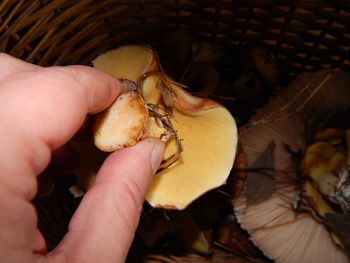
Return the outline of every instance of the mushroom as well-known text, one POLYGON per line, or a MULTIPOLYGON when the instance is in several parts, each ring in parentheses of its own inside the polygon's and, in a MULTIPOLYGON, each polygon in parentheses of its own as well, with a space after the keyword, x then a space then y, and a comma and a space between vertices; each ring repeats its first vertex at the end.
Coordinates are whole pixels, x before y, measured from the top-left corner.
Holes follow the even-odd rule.
MULTIPOLYGON (((250 235, 251 240, 260 248, 265 255, 277 262, 348 262, 348 257, 342 248, 335 244, 332 234, 323 223, 316 220, 312 213, 297 210, 297 205, 302 190, 299 185, 298 168, 300 164, 300 154, 306 150, 311 127, 315 127, 323 122, 329 113, 346 110, 350 103, 350 94, 348 86, 350 79, 350 74, 340 71, 331 71, 333 70, 302 74, 287 88, 279 91, 278 95, 274 98, 253 117, 249 123, 240 129, 240 147, 247 163, 246 167, 247 179, 242 189, 238 189, 233 202, 235 213, 242 227, 246 229, 250 235), (249 189, 249 177, 256 182, 255 189, 249 189), (254 197, 249 197, 247 193, 255 190, 254 197), (254 166, 259 159, 260 167, 254 166), (267 150, 271 143, 275 145, 267 150)), ((330 212, 329 208, 320 204, 321 212, 330 212)), ((308 191, 312 192, 312 184, 307 184, 308 191)), ((313 195, 316 199, 320 196, 313 195)))
MULTIPOLYGON (((112 75, 118 76, 121 78, 136 81, 138 77, 148 71, 154 71, 158 70, 158 65, 152 49, 148 47, 135 45, 129 45, 127 46, 123 46, 116 50, 109 51, 101 55, 93 61, 93 64, 100 69, 112 75), (112 67, 115 61, 121 63, 122 67, 112 67), (137 61, 137 64, 132 61, 137 61)), ((105 159, 108 155, 107 153, 99 150, 94 146, 94 140, 82 141, 72 141, 70 142, 80 155, 81 160, 81 164, 76 168, 75 173, 78 185, 85 189, 90 189, 94 183, 97 172, 105 159)))
MULTIPOLYGON (((95 145, 104 151, 114 151, 131 145, 143 138, 152 137, 165 138, 166 146, 163 164, 154 178, 145 199, 154 207, 173 209, 183 209, 205 192, 224 184, 232 168, 236 150, 237 138, 237 131, 234 119, 226 108, 213 101, 193 96, 184 90, 183 86, 173 81, 161 71, 156 53, 147 47, 134 45, 121 47, 101 55, 93 61, 94 66, 111 74, 118 79, 125 78, 135 82, 136 89, 122 93, 123 99, 117 98, 114 104, 104 112, 97 115, 94 125, 94 137, 95 145), (138 130, 129 133, 123 130, 123 126, 138 130), (127 108, 135 108, 135 104, 139 106, 132 114, 127 108), (131 100, 122 103, 127 97, 131 100), (126 120, 132 122, 126 125, 126 120)), ((87 189, 91 187, 97 170, 93 172, 80 172, 78 176, 80 184, 87 189)), ((82 163, 82 166, 91 167, 89 166, 99 167, 103 158, 99 158, 99 164, 82 163)), ((85 155, 93 155, 99 151, 90 146, 90 153, 81 153, 85 155)))

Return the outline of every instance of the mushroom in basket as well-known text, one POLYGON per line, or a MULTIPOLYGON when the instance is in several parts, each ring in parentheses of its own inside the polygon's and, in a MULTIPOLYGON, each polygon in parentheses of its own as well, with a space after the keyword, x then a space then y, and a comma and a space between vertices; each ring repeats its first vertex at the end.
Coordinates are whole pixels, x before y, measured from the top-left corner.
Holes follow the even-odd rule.
POLYGON ((350 81, 350 73, 335 70, 329 70, 302 74, 287 88, 279 91, 277 95, 253 117, 249 123, 240 130, 240 150, 239 155, 242 161, 236 165, 240 176, 236 178, 235 185, 237 192, 233 202, 235 213, 243 227, 249 232, 251 240, 260 248, 265 255, 277 262, 348 262, 349 242, 349 173, 348 169, 349 141, 349 120, 350 90, 348 85, 350 81), (337 118, 339 113, 344 116, 343 111, 347 117, 337 118), (338 125, 334 124, 334 119, 338 119, 338 125))
POLYGON ((92 186, 97 170, 106 156, 102 151, 109 152, 133 145, 143 138, 156 137, 166 142, 166 147, 164 159, 157 173, 154 177, 145 199, 152 207, 171 209, 184 209, 193 201, 206 192, 225 183, 232 167, 236 151, 237 135, 235 120, 225 108, 212 100, 196 97, 185 91, 182 85, 171 80, 168 76, 164 74, 155 51, 148 47, 136 45, 127 45, 107 52, 96 58, 93 62, 94 67, 102 70, 123 81, 124 91, 109 108, 96 116, 93 125, 93 142, 74 142, 75 146, 82 156, 82 164, 76 171, 79 184, 87 190, 92 186))

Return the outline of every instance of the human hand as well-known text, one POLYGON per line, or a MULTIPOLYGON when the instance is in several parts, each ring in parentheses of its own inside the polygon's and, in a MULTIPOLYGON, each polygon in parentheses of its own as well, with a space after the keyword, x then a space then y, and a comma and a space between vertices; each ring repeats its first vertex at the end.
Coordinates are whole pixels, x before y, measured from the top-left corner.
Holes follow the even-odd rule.
POLYGON ((37 175, 43 172, 50 162, 52 152, 61 147, 79 130, 88 114, 94 114, 104 109, 111 104, 122 90, 121 83, 108 75, 93 68, 78 66, 44 68, 24 62, 4 54, 0 54, 0 171, 0 262, 8 262, 124 262, 137 226, 145 192, 160 162, 165 147, 159 140, 147 139, 134 146, 111 154, 104 163, 97 176, 95 185, 84 197, 69 225, 69 231, 58 246, 51 252, 47 253, 44 239, 37 227, 37 217, 35 209, 31 202, 38 190, 37 175))

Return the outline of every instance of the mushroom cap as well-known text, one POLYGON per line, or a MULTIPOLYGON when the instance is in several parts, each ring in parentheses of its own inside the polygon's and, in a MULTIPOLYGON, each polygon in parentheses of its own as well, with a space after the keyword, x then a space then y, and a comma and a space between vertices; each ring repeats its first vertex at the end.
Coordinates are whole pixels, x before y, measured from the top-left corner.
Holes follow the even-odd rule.
POLYGON ((157 57, 154 54, 153 50, 147 46, 135 45, 126 45, 106 52, 100 55, 92 61, 94 67, 99 69, 107 73, 120 79, 127 79, 136 82, 141 75, 149 71, 153 71, 158 69, 157 57), (115 65, 118 64, 118 67, 115 65))
MULTIPOLYGON (((158 104, 165 107, 165 99, 172 103, 170 108, 172 115, 171 121, 178 138, 181 142, 183 150, 178 160, 170 166, 156 174, 146 195, 146 199, 152 206, 170 209, 183 209, 202 194, 225 183, 232 167, 236 151, 237 137, 237 130, 234 118, 223 106, 213 101, 196 97, 190 94, 160 71, 154 70, 160 67, 157 63, 157 56, 150 48, 132 45, 134 46, 126 46, 107 52, 94 60, 94 66, 111 74, 117 78, 129 78, 137 83, 146 103, 158 104), (138 81, 141 76, 142 81, 138 81), (141 62, 142 67, 138 66, 141 62)), ((178 151, 178 140, 173 136, 166 144, 165 159, 178 151)), ((91 187, 93 185, 84 183, 84 175, 80 175, 80 185, 91 187)), ((107 137, 113 137, 118 131, 119 127, 115 127, 112 133, 108 133, 107 137)), ((110 108, 107 114, 112 113, 114 105, 118 103, 118 99, 110 108)), ((111 140, 99 134, 100 138, 107 139, 109 144, 111 140)), ((88 182, 93 182, 93 179, 86 178, 88 182)), ((88 174, 95 176, 97 171, 88 174)), ((90 163, 82 164, 90 167, 90 163)), ((99 123, 105 120, 98 119, 99 123)), ((112 116, 113 122, 116 118, 112 116)), ((97 151, 95 148, 90 150, 97 151)))
MULTIPOLYGON (((164 79, 168 82, 174 95, 174 102, 172 124, 183 147, 183 151, 180 156, 179 160, 170 167, 156 174, 146 195, 146 199, 152 206, 170 209, 184 209, 193 201, 206 192, 219 186, 225 183, 228 176, 232 168, 236 152, 237 138, 237 130, 234 118, 223 106, 211 100, 193 96, 167 78, 164 79)), ((143 94, 146 101, 155 104, 164 104, 161 91, 157 86, 158 81, 162 81, 162 77, 158 77, 153 76, 151 80, 146 79, 142 89, 143 94)), ((174 137, 167 142, 164 157, 166 159, 177 151, 177 145, 176 140, 174 137)))
POLYGON ((294 210, 293 206, 299 194, 299 190, 296 184, 297 175, 294 162, 283 144, 287 144, 295 152, 304 152, 307 146, 307 129, 322 121, 327 113, 335 111, 344 111, 350 104, 350 94, 348 86, 350 75, 341 71, 331 73, 325 71, 301 74, 290 86, 283 90, 258 112, 246 127, 241 128, 240 143, 242 150, 247 158, 248 167, 257 159, 271 141, 275 141, 274 161, 276 188, 271 198, 258 204, 247 206, 246 188, 239 192, 233 200, 235 212, 241 224, 250 234, 251 239, 263 252, 267 256, 277 262, 348 262, 348 258, 342 249, 336 246, 324 225, 319 223, 308 213, 301 213, 294 210))

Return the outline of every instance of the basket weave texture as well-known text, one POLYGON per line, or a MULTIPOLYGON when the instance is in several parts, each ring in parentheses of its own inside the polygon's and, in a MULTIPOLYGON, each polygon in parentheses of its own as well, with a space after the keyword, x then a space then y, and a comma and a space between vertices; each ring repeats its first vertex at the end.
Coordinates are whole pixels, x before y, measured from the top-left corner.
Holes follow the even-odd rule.
POLYGON ((250 1, 240 0, 164 0, 160 1, 144 0, 115 1, 69 0, 40 0, 24 1, 3 0, 0 4, 0 50, 34 63, 45 65, 88 64, 96 55, 121 44, 140 42, 156 45, 165 33, 175 28, 182 27, 192 29, 198 36, 225 44, 239 46, 252 41, 261 41, 273 47, 282 57, 290 62, 290 73, 321 68, 341 67, 345 69, 350 69, 350 1, 344 0, 301 0, 297 1, 281 0, 254 0, 250 1))
MULTIPOLYGON (((56 65, 83 64, 89 65, 92 59, 103 52, 123 44, 134 43, 145 43, 157 47, 166 33, 178 28, 186 28, 196 33, 196 38, 214 41, 221 44, 240 47, 252 42, 262 42, 271 47, 281 58, 288 62, 288 73, 294 75, 300 72, 324 68, 335 68, 350 69, 350 0, 342 0, 222 0, 98 0, 1 0, 0 5, 0 51, 39 65, 47 66, 56 65)), ((181 256, 150 256, 143 262, 198 262, 245 262, 238 258, 221 251, 216 258, 211 260, 192 254, 181 256)))

